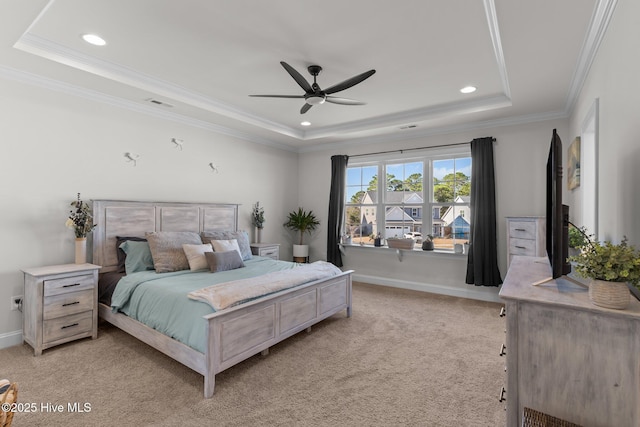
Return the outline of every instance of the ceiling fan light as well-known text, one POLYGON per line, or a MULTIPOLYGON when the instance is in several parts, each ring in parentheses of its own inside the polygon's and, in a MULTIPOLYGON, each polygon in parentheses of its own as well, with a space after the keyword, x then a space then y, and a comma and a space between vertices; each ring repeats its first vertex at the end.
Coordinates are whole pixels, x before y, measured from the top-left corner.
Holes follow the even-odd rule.
POLYGON ((325 97, 323 96, 311 96, 305 99, 306 103, 310 105, 316 105, 323 104, 325 101, 325 97))

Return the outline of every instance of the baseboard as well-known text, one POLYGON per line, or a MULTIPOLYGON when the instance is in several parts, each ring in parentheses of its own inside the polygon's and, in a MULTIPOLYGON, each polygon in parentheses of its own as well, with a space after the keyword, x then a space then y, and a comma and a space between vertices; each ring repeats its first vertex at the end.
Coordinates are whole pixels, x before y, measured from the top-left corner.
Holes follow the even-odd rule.
POLYGON ((0 334, 0 349, 6 348, 22 344, 22 329, 17 331, 10 332, 8 333, 0 334))
POLYGON ((500 288, 494 287, 478 287, 471 285, 466 285, 470 288, 456 288, 449 286, 429 283, 408 281, 358 274, 353 274, 352 280, 372 284, 433 293, 484 301, 501 303, 502 301, 498 294, 500 288))

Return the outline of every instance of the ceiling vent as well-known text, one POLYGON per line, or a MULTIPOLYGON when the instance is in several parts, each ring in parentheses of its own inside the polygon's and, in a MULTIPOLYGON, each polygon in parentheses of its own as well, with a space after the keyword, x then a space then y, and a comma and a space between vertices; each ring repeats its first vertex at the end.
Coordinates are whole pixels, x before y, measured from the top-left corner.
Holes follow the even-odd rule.
POLYGON ((145 101, 158 105, 171 108, 174 106, 172 105, 167 103, 153 98, 149 98, 145 100, 145 101))

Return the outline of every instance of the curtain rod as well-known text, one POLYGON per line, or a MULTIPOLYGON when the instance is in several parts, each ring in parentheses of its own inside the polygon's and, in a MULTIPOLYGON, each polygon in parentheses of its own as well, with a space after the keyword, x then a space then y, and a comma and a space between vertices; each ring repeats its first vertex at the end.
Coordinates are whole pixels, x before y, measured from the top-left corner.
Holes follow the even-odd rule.
MULTIPOLYGON (((447 144, 443 144, 425 147, 421 147, 413 148, 392 150, 376 152, 363 154, 350 155, 349 158, 365 156, 384 154, 395 153, 403 153, 409 151, 421 150, 435 148, 439 148, 453 146, 463 145, 470 144, 471 141, 467 142, 455 143, 447 144)), ((494 142, 497 140, 493 137, 492 140, 494 142)))

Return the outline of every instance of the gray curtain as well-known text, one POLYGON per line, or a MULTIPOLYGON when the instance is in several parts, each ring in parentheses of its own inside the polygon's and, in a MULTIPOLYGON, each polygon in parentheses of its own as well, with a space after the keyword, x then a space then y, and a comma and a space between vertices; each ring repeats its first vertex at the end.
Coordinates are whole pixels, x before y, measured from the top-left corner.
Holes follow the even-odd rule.
POLYGON ((339 244, 340 244, 341 229, 344 215, 346 175, 348 156, 344 155, 336 155, 331 157, 331 165, 332 169, 328 221, 327 256, 327 261, 332 263, 338 267, 343 266, 339 244))
POLYGON ((496 212, 493 137, 477 138, 471 142, 472 170, 470 202, 471 219, 469 249, 466 279, 466 284, 474 284, 478 286, 499 286, 503 282, 498 268, 497 247, 496 212))

